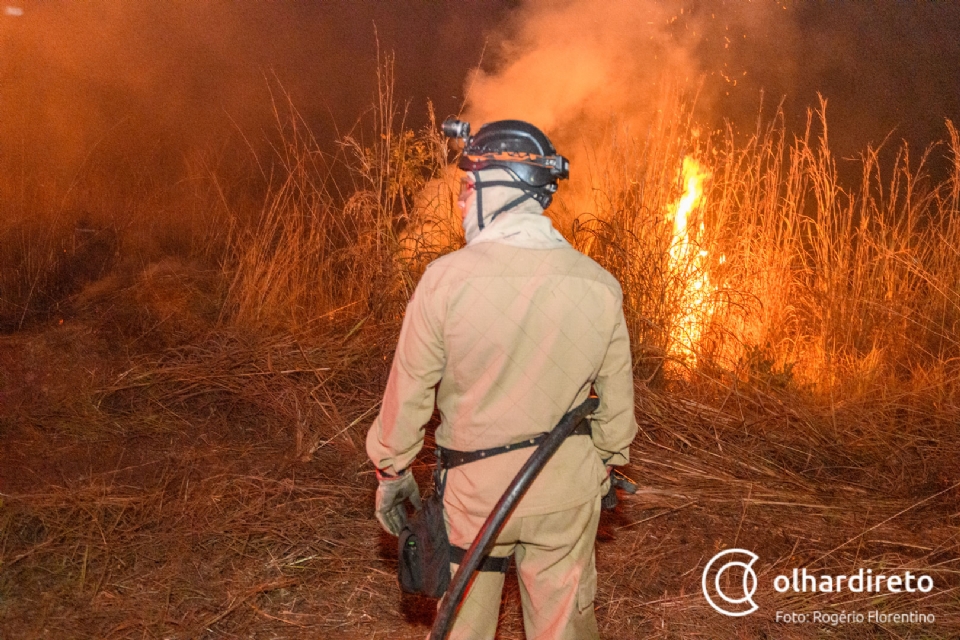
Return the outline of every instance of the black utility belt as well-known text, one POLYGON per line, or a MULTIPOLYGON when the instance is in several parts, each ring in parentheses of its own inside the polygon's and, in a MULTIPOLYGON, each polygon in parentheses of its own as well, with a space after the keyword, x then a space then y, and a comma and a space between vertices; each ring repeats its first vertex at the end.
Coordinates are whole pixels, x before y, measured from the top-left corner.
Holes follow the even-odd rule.
MULTIPOLYGON (((548 433, 542 433, 536 437, 503 446, 473 451, 460 451, 437 446, 436 453, 439 468, 446 470, 518 449, 533 447, 537 446, 547 437, 548 433)), ((590 420, 584 420, 568 435, 572 436, 579 435, 591 435, 590 420)))
MULTIPOLYGON (((415 513, 403 527, 398 540, 398 579, 403 591, 441 598, 450 582, 450 562, 461 565, 467 550, 450 545, 444 521, 443 498, 446 477, 441 471, 519 449, 538 446, 549 434, 544 433, 520 442, 493 448, 467 452, 437 447, 437 466, 434 472, 434 492, 424 499, 421 509, 415 513)), ((510 564, 510 557, 495 557, 487 555, 476 569, 480 571, 506 573, 510 564)), ((569 435, 592 435, 589 419, 582 419, 569 435)))
MULTIPOLYGON (((485 572, 496 572, 507 573, 510 564, 511 556, 497 557, 488 555, 482 560, 478 570, 485 572)), ((468 550, 451 545, 450 548, 450 562, 461 565, 468 550)))

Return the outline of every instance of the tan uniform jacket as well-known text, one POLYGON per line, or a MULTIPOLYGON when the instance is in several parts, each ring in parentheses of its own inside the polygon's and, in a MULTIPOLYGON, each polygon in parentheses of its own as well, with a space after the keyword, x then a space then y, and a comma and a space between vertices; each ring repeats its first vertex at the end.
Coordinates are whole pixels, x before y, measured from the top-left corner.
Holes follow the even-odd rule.
MULTIPOLYGON (((593 261, 568 245, 551 249, 533 249, 491 242, 469 245, 434 262, 427 269, 407 307, 381 410, 367 436, 367 451, 375 466, 394 473, 407 467, 423 446, 424 425, 433 413, 435 397, 442 419, 435 435, 438 445, 466 452, 519 442, 552 429, 564 414, 587 398, 592 384, 601 400, 592 422, 592 437, 570 436, 535 481, 514 512, 519 516, 544 514, 570 508, 596 498, 605 476, 604 464, 621 465, 628 461, 628 447, 637 432, 629 341, 622 310, 622 294, 618 281, 593 261)), ((526 448, 449 470, 444 501, 452 508, 481 516, 490 512, 533 448, 526 448)))

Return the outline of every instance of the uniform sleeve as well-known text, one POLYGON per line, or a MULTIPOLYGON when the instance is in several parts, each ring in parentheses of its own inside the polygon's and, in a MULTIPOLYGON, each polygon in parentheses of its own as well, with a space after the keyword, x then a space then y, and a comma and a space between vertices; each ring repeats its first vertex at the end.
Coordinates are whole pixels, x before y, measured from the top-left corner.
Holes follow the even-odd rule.
POLYGON ((377 468, 393 475, 407 468, 422 448, 424 437, 424 426, 429 420, 434 410, 435 386, 442 376, 445 360, 442 332, 444 303, 436 289, 431 290, 421 281, 407 307, 380 412, 368 431, 366 443, 368 456, 377 468))
POLYGON ((618 307, 617 312, 618 316, 610 342, 597 376, 594 386, 601 402, 592 422, 592 432, 593 442, 601 458, 608 465, 618 466, 626 464, 629 460, 629 447, 638 430, 634 410, 634 390, 629 339, 622 308, 618 307))

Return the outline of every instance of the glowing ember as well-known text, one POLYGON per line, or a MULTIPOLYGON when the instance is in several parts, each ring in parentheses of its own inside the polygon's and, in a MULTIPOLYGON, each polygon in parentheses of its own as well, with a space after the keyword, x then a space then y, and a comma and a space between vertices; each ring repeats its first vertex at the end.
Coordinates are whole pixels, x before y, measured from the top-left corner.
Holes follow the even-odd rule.
MULTIPOLYGON (((700 248, 691 237, 691 218, 700 208, 703 201, 704 185, 711 173, 690 155, 683 159, 681 176, 685 191, 679 200, 668 209, 667 221, 673 220, 673 235, 669 253, 669 270, 683 286, 679 299, 679 313, 671 333, 668 354, 685 362, 696 363, 694 347, 700 338, 705 322, 713 312, 708 300, 712 290, 706 268, 707 251, 700 248)), ((701 219, 696 236, 703 237, 704 225, 701 219)))

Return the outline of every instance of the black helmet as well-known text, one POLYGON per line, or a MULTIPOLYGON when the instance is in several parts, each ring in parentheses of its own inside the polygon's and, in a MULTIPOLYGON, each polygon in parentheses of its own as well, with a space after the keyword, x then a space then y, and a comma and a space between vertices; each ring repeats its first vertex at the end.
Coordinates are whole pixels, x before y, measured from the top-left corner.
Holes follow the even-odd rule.
POLYGON ((527 122, 516 120, 503 120, 484 124, 474 136, 470 136, 470 123, 448 118, 443 124, 443 133, 449 137, 463 139, 465 144, 458 167, 466 171, 474 172, 490 168, 500 168, 511 172, 523 185, 519 187, 527 192, 544 208, 548 207, 557 189, 557 181, 569 177, 569 161, 558 153, 542 131, 527 122))

